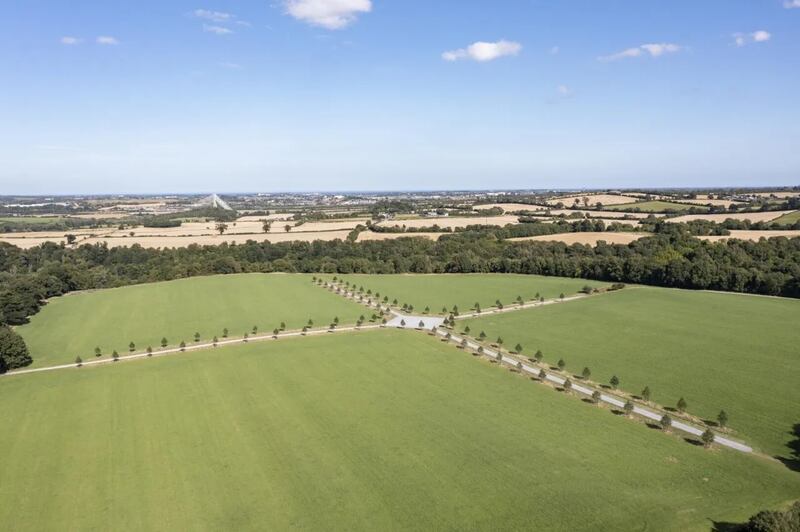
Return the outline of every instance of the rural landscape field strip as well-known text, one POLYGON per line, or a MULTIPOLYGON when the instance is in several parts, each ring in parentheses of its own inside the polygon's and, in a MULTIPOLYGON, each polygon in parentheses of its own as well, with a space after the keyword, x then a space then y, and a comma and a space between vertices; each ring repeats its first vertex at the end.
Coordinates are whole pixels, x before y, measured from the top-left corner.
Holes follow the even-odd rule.
POLYGON ((711 452, 638 426, 606 410, 589 407, 513 374, 459 355, 452 347, 421 334, 387 329, 360 334, 320 335, 300 341, 246 343, 195 352, 191 357, 166 356, 149 363, 110 365, 101 370, 39 373, 24 379, 0 379, 3 423, 16 429, 0 432, 0 444, 5 456, 0 494, 0 529, 138 530, 307 529, 486 529, 651 530, 707 530, 711 522, 740 522, 760 509, 792 500, 800 488, 800 478, 777 462, 743 459, 738 453, 711 452))
POLYGON ((782 458, 792 458, 791 443, 797 439, 795 426, 800 422, 795 406, 800 400, 796 384, 800 375, 795 331, 800 302, 791 299, 643 287, 635 287, 584 299, 563 306, 551 305, 538 311, 526 310, 517 313, 485 314, 460 322, 474 331, 484 331, 490 338, 502 337, 508 345, 521 344, 529 354, 540 350, 551 365, 562 358, 573 375, 585 367, 590 368, 593 381, 608 382, 615 375, 621 380, 619 388, 631 395, 649 387, 654 404, 676 405, 681 397, 688 402, 687 411, 702 420, 714 420, 722 409, 731 417, 726 429, 762 452, 782 458))
MULTIPOLYGON (((483 348, 483 355, 490 357, 526 372, 531 375, 538 376, 543 368, 537 368, 514 358, 503 355, 500 351, 489 348, 485 348, 479 343, 464 337, 455 335, 439 329, 436 333, 450 341, 459 344, 465 341, 465 347, 473 349, 483 348)), ((715 434, 714 442, 738 451, 749 453, 753 451, 751 447, 740 442, 715 434)), ((670 427, 699 437, 706 431, 679 420, 673 420, 670 427)), ((659 422, 663 415, 638 405, 634 405, 632 412, 653 421, 659 422)), ((624 408, 625 402, 618 398, 601 392, 600 400, 619 408, 624 408)), ((597 389, 582 384, 572 384, 570 388, 590 398, 597 389)), ((546 374, 545 378, 549 381, 559 385, 564 385, 566 378, 550 373, 546 374)))
POLYGON ((363 325, 359 326, 350 326, 309 329, 305 331, 284 331, 276 335, 274 333, 250 336, 246 338, 224 339, 216 342, 196 343, 182 347, 158 349, 151 352, 146 352, 123 355, 116 359, 103 358, 65 364, 29 369, 13 370, 0 375, 0 377, 9 376, 15 376, 64 369, 75 369, 85 366, 91 366, 124 361, 140 360, 146 358, 175 354, 252 342, 265 341, 273 341, 286 338, 293 338, 340 332, 348 332, 366 330, 382 327, 382 325, 363 325))

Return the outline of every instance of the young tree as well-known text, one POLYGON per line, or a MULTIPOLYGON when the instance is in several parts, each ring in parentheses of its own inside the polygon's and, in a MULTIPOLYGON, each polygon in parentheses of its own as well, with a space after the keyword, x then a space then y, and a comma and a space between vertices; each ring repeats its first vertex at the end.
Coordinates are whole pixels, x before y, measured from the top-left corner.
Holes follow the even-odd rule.
POLYGON ((314 323, 312 319, 309 319, 307 323, 307 325, 310 329, 311 326, 312 328, 314 323))
POLYGON ((592 393, 592 399, 593 403, 598 404, 601 400, 601 392, 600 392, 596 390, 592 393))
POLYGON ((135 351, 135 344, 134 342, 130 342, 129 347, 129 351, 131 352, 135 351))
POLYGON ((588 367, 584 367, 582 371, 582 376, 584 379, 588 379, 591 375, 591 372, 589 368, 588 367))
POLYGON ((630 417, 633 414, 634 404, 629 400, 624 404, 623 409, 626 415, 626 416, 630 417))
MULTIPOLYGON (((284 331, 286 329, 286 325, 284 321, 280 322, 280 326, 279 327, 280 331, 284 331)), ((362 321, 363 319, 363 314, 361 317, 362 321)))
POLYGON ((718 426, 721 428, 725 428, 727 425, 728 421, 728 417, 727 413, 723 410, 721 410, 718 415, 717 418, 718 426))
POLYGON ((99 346, 94 349, 94 353, 96 357, 98 357, 102 356, 102 352, 99 346))
POLYGON ((278 328, 275 328, 273 331, 273 338, 277 338, 279 333, 280 332, 278 328))
POLYGON ((568 377, 564 382, 562 386, 563 388, 566 392, 570 392, 572 388, 572 383, 570 379, 568 377))
POLYGON ((565 368, 566 364, 562 357, 557 363, 557 367, 558 365, 559 370, 563 371, 565 368))
POLYGON ((620 382, 619 378, 615 375, 613 375, 610 380, 609 382, 612 388, 616 390, 617 389, 620 382))
POLYGON ((421 329, 425 327, 424 321, 422 320, 420 320, 418 326, 421 329))
POLYGON ((565 298, 565 294, 563 293, 561 293, 559 297, 559 298, 562 302, 565 298))
POLYGON ((185 351, 186 345, 185 341, 181 341, 179 346, 181 351, 185 351))
POLYGON ((248 343, 249 335, 246 331, 243 336, 243 341, 248 343))
POLYGON ((504 342, 502 338, 503 337, 498 337, 496 341, 496 344, 501 347, 503 347, 502 346, 504 342))
POLYGON ((119 359, 119 355, 117 351, 115 350, 113 350, 112 354, 112 358, 115 362, 116 361, 119 359))
POLYGON ((651 392, 648 385, 642 391, 640 395, 644 401, 649 401, 651 396, 651 392))
POLYGON ((148 358, 149 357, 151 357, 153 352, 153 348, 150 346, 148 346, 146 350, 148 358))
POLYGON ((164 336, 161 340, 161 347, 163 348, 167 347, 168 343, 167 339, 164 336))
POLYGON ((81 367, 82 365, 82 360, 80 356, 77 356, 75 360, 75 363, 77 367, 81 367))
POLYGON ((487 336, 485 332, 483 331, 481 331, 479 335, 479 339, 484 342, 487 336))
POLYGON ((661 426, 664 431, 668 431, 671 427, 672 423, 672 419, 669 415, 665 414, 666 415, 663 415, 660 421, 661 426))
POLYGON ((517 303, 520 305, 524 304, 523 303, 523 299, 521 295, 518 295, 516 299, 517 303))
POLYGON ((285 232, 290 232, 292 228, 291 225, 287 224, 284 227, 285 232))
POLYGON ((543 354, 541 350, 537 350, 537 351, 534 356, 535 360, 536 358, 537 363, 539 363, 541 362, 543 358, 543 354))
POLYGON ((442 307, 442 314, 447 314, 448 312, 447 308, 446 307, 442 307))
POLYGON ((484 349, 483 346, 478 346, 477 351, 478 354, 482 355, 484 353, 484 349))
POLYGON ((253 335, 257 334, 258 330, 258 328, 255 324, 252 329, 252 333, 253 335))
POLYGON ((474 308, 476 313, 480 314, 481 312, 481 308, 479 304, 480 303, 476 303, 474 308))
POLYGON ((523 367, 521 362, 518 361, 516 364, 516 369, 520 371, 522 371, 523 367))
POLYGON ((460 341, 460 346, 464 349, 466 349, 468 344, 466 338, 462 338, 461 343, 460 341))
POLYGON ((195 342, 199 342, 201 337, 199 332, 196 332, 194 335, 194 340, 195 342))
POLYGON ((498 362, 502 362, 502 353, 498 351, 495 356, 495 357, 498 362))
POLYGON ((523 349, 522 345, 519 342, 517 345, 516 343, 514 350, 517 354, 521 354, 521 353, 523 349))
POLYGON ((405 327, 406 323, 404 319, 401 319, 400 325, 402 326, 400 327, 405 327))
POLYGON ((466 326, 464 329, 464 334, 469 334, 471 330, 469 326, 466 326))
POLYGON ((386 318, 382 318, 382 325, 386 326, 385 325, 387 324, 387 320, 386 318))
POLYGON ((228 229, 228 225, 224 222, 220 222, 216 224, 215 228, 219 233, 221 235, 228 229))
POLYGON ((227 339, 229 332, 227 328, 224 328, 222 332, 222 337, 227 339))
POLYGON ((308 331, 308 327, 306 326, 305 325, 302 329, 302 335, 306 335, 307 331, 308 331))
MULTIPOLYGON (((264 220, 263 222, 262 220, 262 228, 264 233, 269 233, 269 232, 271 228, 272 222, 268 220, 264 220)), ((316 280, 315 276, 312 280, 312 282, 316 280)))
POLYGON ((704 447, 709 448, 711 447, 715 439, 715 436, 711 429, 706 429, 701 436, 701 439, 704 445, 704 447))
POLYGON ((676 405, 679 412, 683 413, 687 410, 688 405, 684 398, 680 397, 676 405))
POLYGON ((424 314, 429 314, 430 310, 429 306, 426 306, 423 311, 424 314))
POLYGON ((333 323, 337 325, 339 324, 339 319, 337 315, 336 317, 334 317, 333 323))

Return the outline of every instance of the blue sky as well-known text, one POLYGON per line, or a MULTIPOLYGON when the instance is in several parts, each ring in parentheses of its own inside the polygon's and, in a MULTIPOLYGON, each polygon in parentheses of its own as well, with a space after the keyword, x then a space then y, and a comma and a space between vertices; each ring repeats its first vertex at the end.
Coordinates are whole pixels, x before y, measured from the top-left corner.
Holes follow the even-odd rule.
POLYGON ((0 194, 115 193, 235 191, 550 188, 765 185, 798 184, 800 178, 800 0, 626 0, 311 0, 171 1, 29 0, 4 5, 5 25, 0 37, 0 194))

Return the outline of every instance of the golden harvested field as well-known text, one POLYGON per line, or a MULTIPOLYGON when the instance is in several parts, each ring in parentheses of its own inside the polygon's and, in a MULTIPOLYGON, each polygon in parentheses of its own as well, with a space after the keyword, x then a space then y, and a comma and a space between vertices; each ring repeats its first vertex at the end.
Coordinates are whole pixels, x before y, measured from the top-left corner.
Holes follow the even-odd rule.
POLYGON ((604 241, 609 244, 628 244, 646 236, 650 236, 650 233, 636 232, 637 233, 615 232, 574 232, 549 235, 542 235, 529 237, 511 238, 507 240, 516 242, 529 241, 563 242, 568 245, 575 244, 586 244, 594 246, 600 241, 604 241))
MULTIPOLYGON (((575 213, 580 213, 588 216, 592 218, 601 218, 605 219, 618 218, 641 219, 647 218, 652 213, 638 213, 618 211, 597 211, 573 209, 553 209, 549 211, 552 216, 565 215, 570 216, 568 215, 575 213)), ((654 216, 658 217, 663 216, 663 214, 653 213, 654 216)))
POLYGON ((706 220, 719 223, 727 219, 742 220, 748 220, 752 222, 768 222, 795 211, 769 211, 767 212, 737 213, 709 214, 704 214, 684 215, 669 219, 666 221, 677 223, 686 222, 696 220, 706 220))
POLYGON ((514 224, 518 223, 518 217, 511 215, 505 215, 501 216, 481 217, 450 217, 422 218, 406 220, 392 220, 381 222, 377 225, 388 227, 430 227, 437 225, 442 228, 447 227, 455 229, 472 225, 491 225, 504 226, 508 224, 514 224))
POLYGON ((32 237, 24 238, 8 238, 0 235, 0 242, 4 242, 13 245, 22 249, 28 249, 36 247, 47 242, 52 242, 58 244, 62 242, 66 243, 66 239, 61 237, 39 238, 32 237))
POLYGON ((788 230, 784 231, 780 230, 730 230, 731 235, 723 236, 699 236, 698 238, 702 240, 713 241, 718 241, 732 239, 736 239, 756 241, 763 238, 788 237, 786 238, 800 237, 800 230, 788 230))
POLYGON ((359 234, 357 242, 396 239, 406 237, 417 237, 426 238, 432 240, 438 240, 442 235, 453 234, 451 233, 414 232, 410 233, 378 233, 370 231, 363 231, 359 234))
POLYGON ((763 192, 751 194, 753 195, 763 197, 774 197, 783 199, 793 197, 800 196, 800 191, 788 191, 784 192, 763 192))
POLYGON ((474 205, 473 210, 485 210, 497 207, 502 209, 504 212, 527 211, 531 212, 536 211, 542 211, 546 209, 543 206, 518 203, 495 203, 491 204, 474 205))
POLYGON ((630 196, 606 194, 586 194, 584 195, 574 195, 559 197, 557 197, 547 200, 547 203, 554 206, 561 202, 565 206, 569 206, 573 205, 576 199, 580 201, 580 205, 584 205, 583 198, 588 198, 589 205, 594 205, 601 202, 604 205, 612 205, 632 203, 638 200, 638 198, 630 196))
POLYGON ((265 220, 273 221, 278 220, 287 220, 293 217, 295 213, 275 213, 267 215, 250 215, 242 216, 237 219, 237 222, 253 222, 265 220))

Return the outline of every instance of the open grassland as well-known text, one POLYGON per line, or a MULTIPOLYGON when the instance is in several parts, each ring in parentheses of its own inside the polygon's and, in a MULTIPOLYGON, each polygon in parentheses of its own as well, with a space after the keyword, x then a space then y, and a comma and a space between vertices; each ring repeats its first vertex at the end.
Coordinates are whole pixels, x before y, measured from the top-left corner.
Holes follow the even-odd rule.
POLYGON ((477 302, 484 308, 494 306, 497 299, 506 305, 511 305, 519 295, 526 301, 532 300, 536 294, 549 299, 558 297, 562 293, 569 295, 575 294, 584 286, 598 287, 605 286, 605 283, 580 279, 526 275, 502 274, 438 274, 364 275, 351 274, 340 276, 344 281, 348 281, 380 295, 388 297, 390 302, 397 298, 399 304, 407 303, 414 306, 415 312, 421 312, 428 306, 432 314, 439 314, 444 306, 450 311, 455 304, 461 313, 465 313, 477 302))
POLYGON ((633 210, 637 210, 641 212, 650 212, 655 213, 672 211, 679 212, 686 211, 692 208, 700 210, 705 210, 704 206, 655 200, 635 203, 629 203, 613 205, 608 206, 608 209, 622 211, 633 210))
POLYGON ((654 402, 673 407, 680 397, 685 397, 691 413, 713 421, 722 408, 730 415, 730 425, 739 437, 770 454, 788 458, 787 444, 798 437, 791 434, 795 424, 800 423, 800 386, 800 358, 797 345, 797 318, 800 314, 800 300, 655 288, 631 287, 618 292, 552 306, 469 320, 457 328, 469 325, 474 336, 484 330, 491 339, 501 336, 510 347, 520 343, 528 357, 541 348, 548 363, 553 364, 563 357, 569 371, 579 374, 584 366, 590 367, 593 380, 606 384, 613 375, 620 377, 622 390, 637 394, 646 386, 650 387, 654 402))
POLYGON ((74 294, 51 300, 28 324, 18 328, 28 345, 34 360, 33 367, 70 363, 79 355, 86 360, 94 357, 94 347, 100 347, 107 358, 114 349, 121 354, 126 353, 132 340, 140 352, 148 346, 157 347, 165 336, 173 347, 181 342, 192 343, 197 331, 206 342, 215 336, 222 337, 223 329, 228 328, 231 336, 240 337, 257 325, 262 332, 271 331, 283 321, 289 329, 300 329, 312 318, 317 326, 326 326, 337 316, 342 323, 354 323, 364 311, 362 307, 312 285, 310 276, 273 274, 244 274, 202 277, 74 294))
POLYGON ((800 211, 794 211, 779 217, 778 219, 772 220, 776 223, 783 225, 792 225, 800 221, 800 211))
POLYGON ((388 330, 246 345, 108 366, 0 379, 3 427, 0 437, 4 458, 0 496, 0 528, 4 530, 499 530, 522 529, 601 530, 707 530, 717 522, 740 521, 761 508, 779 505, 800 493, 800 477, 777 463, 724 450, 709 451, 553 391, 418 333, 388 330))
POLYGON ((553 209, 549 211, 551 215, 556 216, 564 215, 565 216, 569 216, 578 213, 593 219, 597 218, 606 219, 624 218, 635 219, 645 219, 652 215, 659 216, 658 213, 630 212, 615 211, 609 210, 592 210, 570 209, 553 209))
POLYGON ((573 232, 569 233, 564 233, 526 237, 510 238, 507 240, 516 242, 533 241, 561 242, 568 245, 575 244, 584 244, 595 246, 598 242, 603 241, 609 244, 628 244, 647 236, 651 236, 651 233, 641 232, 573 232))
POLYGON ((59 222, 65 218, 58 216, 45 217, 33 216, 0 216, 0 223, 12 223, 22 225, 31 225, 33 226, 59 222))

